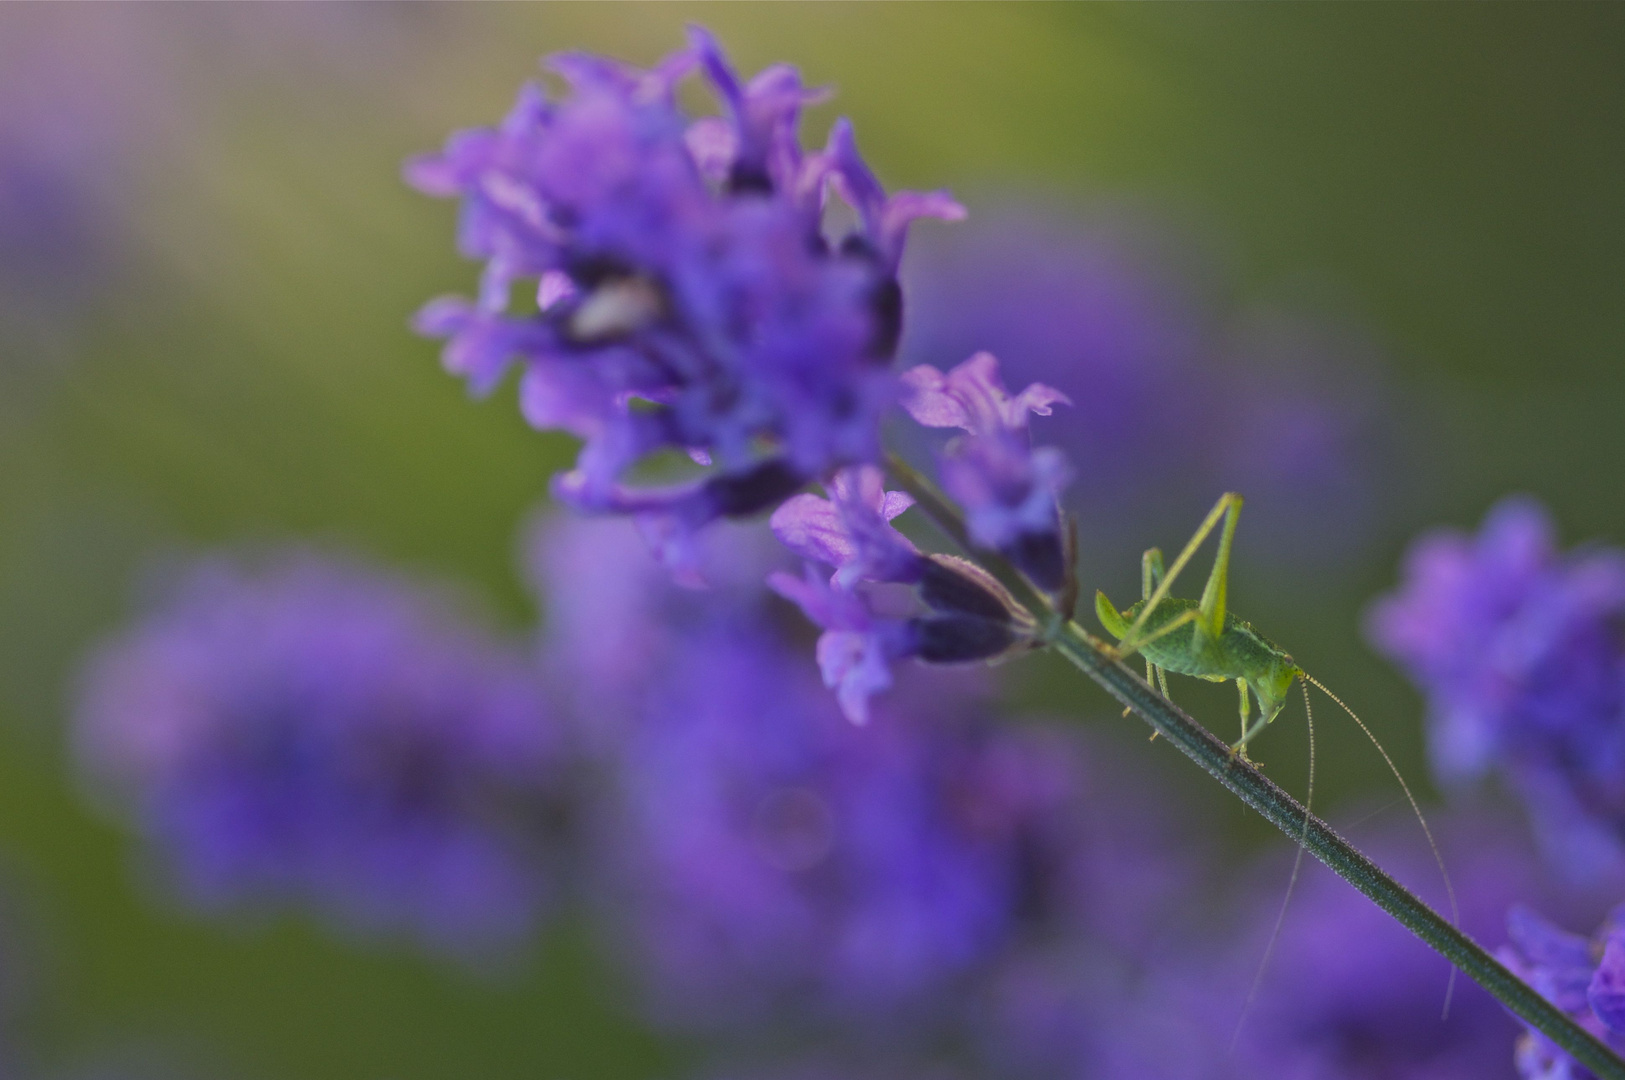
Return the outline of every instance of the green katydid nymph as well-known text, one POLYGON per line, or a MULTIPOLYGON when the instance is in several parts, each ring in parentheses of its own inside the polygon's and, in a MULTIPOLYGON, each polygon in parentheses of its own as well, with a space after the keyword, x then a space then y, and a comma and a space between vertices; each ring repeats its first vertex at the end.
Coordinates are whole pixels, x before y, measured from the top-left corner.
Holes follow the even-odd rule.
POLYGON ((1227 610, 1228 571, 1234 533, 1243 501, 1242 496, 1229 492, 1221 498, 1166 573, 1160 549, 1147 549, 1142 558, 1142 599, 1121 613, 1102 592, 1096 592, 1096 616, 1119 642, 1116 651, 1121 658, 1139 652, 1145 659, 1148 679, 1167 696, 1167 671, 1215 682, 1235 681, 1240 695, 1241 737, 1231 748, 1245 756, 1245 746, 1281 712, 1294 680, 1309 677, 1287 652, 1227 610), (1180 572, 1221 519, 1224 523, 1213 568, 1199 602, 1168 595, 1180 572), (1250 724, 1250 693, 1258 700, 1259 718, 1250 724))
MULTIPOLYGON (((1235 530, 1244 499, 1237 493, 1226 493, 1220 498, 1170 567, 1165 568, 1161 550, 1152 547, 1142 555, 1142 599, 1124 611, 1117 609, 1102 591, 1095 594, 1096 617, 1118 641, 1114 651, 1120 660, 1139 652, 1146 663, 1146 680, 1167 697, 1168 671, 1214 682, 1234 681, 1240 696, 1241 734, 1230 750, 1246 760, 1248 744, 1280 714, 1295 680, 1302 680, 1310 743, 1309 793, 1306 802, 1306 816, 1313 796, 1314 764, 1313 722, 1307 686, 1314 685, 1351 717, 1377 749, 1403 791, 1425 835, 1444 880, 1453 920, 1459 921, 1454 890, 1428 824, 1402 775, 1373 733, 1345 703, 1304 670, 1289 653, 1227 610, 1228 572, 1235 530), (1214 564, 1199 601, 1169 595, 1177 577, 1222 519, 1223 525, 1214 564), (1251 719, 1251 698, 1258 700, 1258 719, 1251 719)), ((1303 850, 1301 843, 1286 896, 1290 898, 1303 850)), ((1263 971, 1262 964, 1247 1001, 1250 1005, 1263 971)))

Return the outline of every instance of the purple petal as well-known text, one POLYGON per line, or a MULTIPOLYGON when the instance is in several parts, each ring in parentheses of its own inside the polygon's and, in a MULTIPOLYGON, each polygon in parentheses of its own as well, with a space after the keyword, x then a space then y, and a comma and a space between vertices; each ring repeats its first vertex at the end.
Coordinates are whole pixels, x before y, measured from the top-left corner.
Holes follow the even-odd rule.
POLYGON ((817 644, 817 658, 825 685, 834 690, 843 713, 853 724, 861 726, 868 722, 868 698, 890 687, 892 680, 883 645, 876 634, 844 631, 828 631, 821 635, 817 644))
POLYGON ((835 502, 810 494, 800 494, 789 499, 773 513, 769 523, 775 535, 789 550, 805 559, 837 567, 844 566, 856 558, 858 549, 835 502))
POLYGON ((903 373, 901 379, 904 389, 901 405, 913 419, 924 426, 933 428, 956 427, 969 430, 972 417, 959 397, 949 392, 946 376, 938 369, 930 365, 920 365, 903 373))

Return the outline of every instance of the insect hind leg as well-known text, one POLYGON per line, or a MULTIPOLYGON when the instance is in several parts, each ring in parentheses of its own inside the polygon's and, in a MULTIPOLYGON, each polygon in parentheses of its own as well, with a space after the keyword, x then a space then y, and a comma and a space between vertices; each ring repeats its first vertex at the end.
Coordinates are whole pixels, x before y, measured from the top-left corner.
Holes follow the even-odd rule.
MULTIPOLYGON (((1209 582, 1209 590, 1213 589, 1213 580, 1227 581, 1229 538, 1233 536, 1235 520, 1243 501, 1241 495, 1231 492, 1221 496, 1171 565, 1150 590, 1141 611, 1120 642, 1120 650, 1129 654, 1142 643, 1137 639, 1150 616, 1167 596, 1174 582, 1200 546, 1222 519, 1227 523, 1221 542, 1221 550, 1209 582)), ((1156 552, 1156 561, 1161 562, 1160 551, 1151 548, 1142 559, 1142 582, 1150 579, 1152 552, 1156 552)), ((1223 614, 1222 609, 1224 588, 1218 587, 1220 607, 1218 625, 1222 631, 1223 614)), ((1203 614, 1212 626, 1211 615, 1204 609, 1203 614)), ((1209 601, 1205 590, 1203 600, 1204 608, 1209 601)))
POLYGON ((1203 625, 1215 639, 1223 633, 1227 604, 1228 573, 1234 535, 1243 501, 1240 495, 1228 492, 1219 502, 1224 508, 1223 527, 1213 565, 1199 604, 1203 617, 1203 625))
POLYGON ((1160 548, 1153 547, 1146 550, 1142 555, 1142 600, 1150 601, 1155 587, 1160 584, 1165 575, 1163 555, 1160 548))

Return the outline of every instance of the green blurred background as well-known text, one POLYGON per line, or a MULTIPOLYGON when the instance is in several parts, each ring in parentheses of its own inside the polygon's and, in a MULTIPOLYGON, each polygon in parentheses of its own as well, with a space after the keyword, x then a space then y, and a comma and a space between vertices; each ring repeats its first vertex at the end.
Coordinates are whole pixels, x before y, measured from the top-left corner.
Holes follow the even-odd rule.
MULTIPOLYGON (((1548 501, 1569 539, 1625 539, 1625 501, 1617 496, 1625 397, 1625 5, 1069 5, 925 4, 1 7, 0 110, 75 96, 69 123, 112 128, 113 160, 93 180, 110 239, 70 309, 45 332, 8 325, 0 340, 0 859, 11 936, 5 967, 26 985, 8 1041, 51 1070, 155 1056, 191 1074, 261 1078, 636 1077, 678 1073, 688 1051, 638 1031, 578 930, 561 927, 516 974, 498 979, 448 970, 400 949, 346 947, 296 919, 240 928, 201 923, 167 910, 132 872, 128 838, 90 812, 69 771, 62 720, 74 670, 85 649, 132 611, 143 566, 210 545, 315 537, 473 585, 516 630, 535 618, 514 573, 514 530, 572 448, 523 427, 509 393, 474 406, 405 321, 428 295, 470 289, 474 270, 452 254, 453 208, 409 193, 397 179, 403 156, 437 146, 449 130, 495 120, 541 53, 578 46, 645 62, 678 45, 685 20, 711 25, 746 71, 783 59, 840 93, 811 116, 812 142, 839 111, 853 117, 868 157, 890 185, 954 188, 971 206, 1013 190, 1066 201, 1136 206, 1199 239, 1240 301, 1334 306, 1381 342, 1407 430, 1398 509, 1354 562, 1317 575, 1243 562, 1233 602, 1362 707, 1413 779, 1425 777, 1414 696, 1360 643, 1359 609, 1392 581, 1403 542, 1428 523, 1472 524, 1498 494, 1525 489, 1548 501), (40 54, 58 57, 38 79, 28 65, 40 54)), ((1326 804, 1333 808, 1388 789, 1375 756, 1329 722, 1322 725, 1326 804)), ((1100 713, 1094 692, 1038 662, 1010 669, 1012 701, 1100 713)), ((1301 733, 1271 733, 1272 774, 1301 785, 1301 733)), ((1267 838, 1237 810, 1223 807, 1238 852, 1267 838)), ((1188 697, 1229 722, 1231 697, 1188 697)), ((1196 772, 1169 766, 1169 782, 1202 787, 1196 772)))

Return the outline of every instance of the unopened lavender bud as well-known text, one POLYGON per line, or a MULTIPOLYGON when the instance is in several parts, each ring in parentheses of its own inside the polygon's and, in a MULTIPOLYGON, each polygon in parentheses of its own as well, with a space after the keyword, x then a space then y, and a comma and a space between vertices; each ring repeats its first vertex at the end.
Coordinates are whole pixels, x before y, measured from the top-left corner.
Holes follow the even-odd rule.
POLYGON ((951 555, 926 555, 919 585, 921 601, 936 611, 967 615, 1002 623, 1030 622, 1030 619, 999 582, 984 570, 968 561, 951 555))
POLYGON ((946 664, 968 663, 993 659, 1009 651, 1023 640, 1011 623, 965 615, 941 615, 915 618, 907 622, 911 633, 911 653, 918 659, 927 663, 946 664))

